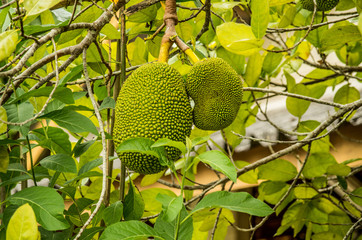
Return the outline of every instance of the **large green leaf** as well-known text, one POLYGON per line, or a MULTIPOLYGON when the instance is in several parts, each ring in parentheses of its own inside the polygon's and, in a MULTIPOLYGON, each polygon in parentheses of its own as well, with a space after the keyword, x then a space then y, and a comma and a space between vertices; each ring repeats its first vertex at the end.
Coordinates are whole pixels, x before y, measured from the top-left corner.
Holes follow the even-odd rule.
POLYGON ((297 170, 295 166, 293 164, 286 160, 281 159, 277 159, 275 160, 260 166, 258 169, 259 170, 258 175, 260 179, 264 179, 276 181, 288 181, 294 178, 297 174, 297 170))
MULTIPOLYGON (((5 110, 6 109, 8 121, 11 122, 17 123, 21 123, 33 117, 34 108, 32 104, 27 101, 19 104, 16 104, 4 105, 5 110)), ((31 122, 21 126, 14 126, 10 125, 9 128, 17 130, 25 137, 28 133, 30 128, 31 122)))
POLYGON ((54 6, 62 0, 24 0, 23 5, 24 3, 24 7, 27 12, 27 16, 30 16, 39 14, 49 9, 54 6))
POLYGON ((17 30, 10 30, 0 34, 0 61, 6 59, 15 51, 18 40, 18 34, 17 30))
POLYGON ((243 55, 248 56, 252 55, 261 50, 262 45, 264 41, 262 40, 258 40, 253 33, 251 27, 245 25, 232 22, 228 22, 217 26, 216 30, 216 34, 220 43, 223 47, 229 51, 234 53, 243 55))
POLYGON ((361 41, 362 39, 362 35, 356 25, 350 23, 346 25, 342 26, 338 25, 335 25, 325 32, 323 34, 321 38, 321 50, 324 51, 332 49, 336 49, 339 48, 345 44, 350 42, 361 41))
POLYGON ((130 183, 129 191, 125 197, 124 204, 124 216, 125 220, 138 220, 142 217, 145 205, 143 200, 139 193, 137 193, 134 186, 130 183))
POLYGON ((185 154, 186 152, 186 148, 185 144, 181 142, 175 141, 165 138, 160 138, 162 139, 158 139, 151 147, 152 148, 164 146, 169 146, 174 147, 180 150, 182 154, 185 154))
POLYGON ((50 231, 54 231, 58 230, 67 229, 69 226, 68 222, 64 218, 63 214, 64 208, 64 204, 63 199, 60 194, 58 194, 56 190, 46 187, 42 187, 38 186, 24 189, 23 190, 12 195, 8 199, 9 203, 16 205, 22 205, 28 203, 33 209, 35 213, 38 222, 46 229, 50 231))
POLYGON ((266 31, 269 21, 269 0, 253 0, 251 3, 251 10, 252 14, 251 21, 251 27, 253 32, 256 37, 256 38, 260 39, 265 35, 266 31))
POLYGON ((123 205, 122 201, 118 201, 116 202, 111 204, 111 205, 104 209, 103 214, 103 218, 106 225, 107 226, 108 226, 114 223, 118 222, 122 219, 123 213, 123 205))
POLYGON ((245 76, 244 77, 245 81, 249 87, 253 87, 257 86, 258 81, 262 70, 263 62, 263 58, 258 52, 250 56, 247 64, 245 76))
POLYGON ((131 221, 127 221, 116 223, 106 228, 102 234, 100 238, 100 240, 121 240, 125 239, 129 240, 142 239, 146 239, 149 237, 153 237, 156 239, 165 239, 161 237, 160 237, 155 230, 145 223, 140 221, 136 221, 135 220, 131 221))
POLYGON ((173 222, 180 212, 183 206, 183 199, 181 195, 173 198, 168 195, 158 194, 160 195, 157 195, 156 199, 162 203, 163 207, 163 220, 167 221, 166 222, 173 222))
MULTIPOLYGON (((298 98, 292 97, 288 97, 286 101, 286 105, 289 112, 295 116, 300 118, 308 109, 310 105, 310 101, 304 100, 298 98)), ((309 94, 309 90, 305 85, 301 84, 296 84, 292 90, 291 92, 294 93, 305 96, 308 96, 309 94)))
POLYGON ((337 163, 335 159, 330 153, 325 152, 321 152, 319 153, 315 153, 311 154, 307 161, 307 162, 303 170, 303 175, 307 178, 311 178, 320 176, 326 173, 329 166, 337 163))
POLYGON ((40 162, 41 165, 46 168, 49 169, 60 172, 62 172, 77 173, 77 167, 75 163, 75 160, 70 156, 69 155, 60 153, 60 154, 53 155, 43 158, 40 162))
MULTIPOLYGON (((48 97, 54 88, 55 87, 41 87, 43 88, 36 89, 28 92, 22 95, 11 102, 12 103, 19 101, 23 101, 28 99, 32 97, 48 97)), ((66 104, 73 104, 74 100, 72 91, 68 88, 64 87, 58 87, 55 91, 52 97, 61 101, 66 104)))
POLYGON ((73 132, 77 133, 86 132, 90 132, 96 135, 99 135, 98 131, 95 126, 90 119, 81 114, 74 111, 69 110, 65 109, 60 109, 62 110, 56 110, 43 115, 38 118, 43 119, 50 119, 57 123, 60 127, 63 127, 73 132))
POLYGON ((214 169, 221 172, 227 176, 228 178, 234 182, 236 182, 237 178, 237 175, 236 170, 230 159, 224 154, 222 152, 215 150, 211 150, 213 151, 208 151, 203 153, 195 158, 209 165, 214 169))
POLYGON ((264 201, 265 201, 271 204, 275 204, 279 202, 288 189, 289 185, 287 183, 278 181, 265 181, 260 184, 258 188, 259 194, 258 199, 264 201))
POLYGON ((349 86, 347 83, 346 85, 342 86, 336 93, 334 97, 334 102, 342 104, 346 104, 351 103, 360 99, 360 92, 354 87, 349 86))
POLYGON ((245 192, 233 192, 219 191, 217 192, 211 193, 205 196, 196 206, 192 211, 191 214, 206 208, 214 208, 219 207, 228 209, 234 211, 247 213, 251 215, 258 216, 266 216, 272 214, 273 210, 266 204, 259 200, 254 198, 249 194, 245 192))
POLYGON ((39 234, 38 230, 38 226, 34 212, 32 208, 29 204, 26 203, 17 209, 11 218, 7 226, 6 235, 6 239, 33 240, 37 240, 40 234, 39 234))
POLYGON ((71 144, 69 140, 69 134, 65 133, 61 128, 57 128, 48 126, 48 127, 44 128, 40 128, 32 130, 32 132, 37 138, 38 144, 41 146, 55 151, 55 153, 59 153, 70 154, 71 152, 71 144))
POLYGON ((180 205, 182 206, 179 217, 181 222, 182 222, 179 227, 178 224, 177 218, 172 221, 167 221, 164 216, 165 212, 161 212, 160 216, 157 219, 154 227, 159 236, 161 236, 165 239, 168 240, 174 240, 175 238, 175 233, 178 229, 178 239, 186 240, 190 240, 192 239, 193 227, 193 219, 191 218, 187 218, 188 214, 184 206, 180 205))

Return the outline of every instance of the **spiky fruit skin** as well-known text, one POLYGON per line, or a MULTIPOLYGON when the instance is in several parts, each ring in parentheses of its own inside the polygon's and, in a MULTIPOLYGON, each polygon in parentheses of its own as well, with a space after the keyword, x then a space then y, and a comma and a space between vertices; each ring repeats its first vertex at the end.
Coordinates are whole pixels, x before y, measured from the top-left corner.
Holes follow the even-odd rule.
POLYGON ((187 77, 186 89, 190 97, 194 100, 195 104, 193 111, 193 120, 196 127, 205 130, 218 130, 226 128, 233 122, 236 117, 242 101, 243 91, 241 78, 231 66, 221 58, 208 58, 194 64, 194 65, 187 77))
MULTIPOLYGON (((181 141, 185 142, 186 136, 190 135, 192 124, 192 111, 189 99, 186 93, 185 84, 180 74, 166 63, 151 63, 142 66, 133 72, 125 82, 121 89, 116 105, 115 114, 115 124, 113 134, 113 138, 116 146, 128 139, 138 137, 143 137, 151 139, 155 141, 161 138, 167 138, 176 141, 181 141)), ((161 171, 166 168, 160 164, 158 159, 154 156, 140 153, 131 152, 118 154, 119 158, 129 169, 142 174, 153 174, 161 171)), ((174 161, 180 157, 180 151, 175 148, 170 147, 166 147, 167 157, 174 161)))
MULTIPOLYGON (((316 0, 317 7, 317 11, 328 11, 332 9, 338 5, 339 0, 316 0)), ((312 11, 314 10, 314 5, 313 0, 301 0, 302 7, 307 10, 312 11)))

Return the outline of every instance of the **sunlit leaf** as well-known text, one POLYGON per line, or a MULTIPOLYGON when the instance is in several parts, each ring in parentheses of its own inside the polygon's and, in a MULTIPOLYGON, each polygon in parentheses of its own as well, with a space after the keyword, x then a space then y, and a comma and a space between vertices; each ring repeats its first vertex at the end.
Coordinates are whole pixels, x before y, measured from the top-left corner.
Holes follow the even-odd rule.
POLYGON ((248 56, 252 55, 259 51, 264 41, 265 40, 258 40, 255 36, 250 26, 245 25, 232 22, 227 22, 229 23, 224 23, 216 27, 216 34, 220 43, 223 47, 229 51, 234 53, 243 55, 248 56))
POLYGON ((13 215, 10 220, 7 227, 6 234, 6 239, 37 240, 40 234, 39 234, 38 230, 38 226, 34 212, 31 206, 27 203, 18 208, 13 215))
POLYGON ((18 31, 16 30, 8 30, 10 31, 6 31, 0 34, 0 61, 1 61, 7 58, 15 51, 18 40, 18 31))

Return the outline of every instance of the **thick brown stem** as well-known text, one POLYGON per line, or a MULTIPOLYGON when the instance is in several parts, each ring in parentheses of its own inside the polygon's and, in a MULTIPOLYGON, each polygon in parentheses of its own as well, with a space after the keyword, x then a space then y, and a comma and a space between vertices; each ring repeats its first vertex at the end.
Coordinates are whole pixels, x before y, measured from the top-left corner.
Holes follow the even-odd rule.
POLYGON ((177 35, 175 28, 178 22, 178 19, 176 11, 176 0, 166 0, 165 5, 165 13, 163 19, 166 26, 165 34, 164 35, 162 39, 160 52, 159 57, 159 62, 167 62, 169 54, 169 49, 171 48, 172 44, 175 39, 177 35))

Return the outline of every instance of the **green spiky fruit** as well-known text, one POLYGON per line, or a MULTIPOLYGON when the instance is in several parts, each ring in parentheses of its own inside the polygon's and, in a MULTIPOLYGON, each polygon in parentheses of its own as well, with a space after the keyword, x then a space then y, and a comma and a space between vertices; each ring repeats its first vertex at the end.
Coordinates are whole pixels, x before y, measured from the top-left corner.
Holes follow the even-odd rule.
MULTIPOLYGON (((185 142, 186 136, 190 135, 192 124, 192 111, 189 99, 187 95, 184 82, 180 74, 166 63, 150 63, 142 66, 133 72, 131 76, 126 80, 120 92, 116 106, 115 123, 113 136, 116 146, 128 139, 138 137, 143 137, 151 139, 155 141, 161 138, 167 138, 176 141, 181 141, 185 142)), ((154 174, 166 168, 159 163, 158 158, 147 154, 131 152, 127 152, 118 154, 119 158, 129 169, 142 174, 154 174)), ((180 151, 172 147, 166 147, 167 157, 173 161, 179 158, 180 151)))
POLYGON ((236 117, 242 101, 242 81, 240 77, 230 65, 221 58, 211 58, 207 59, 204 59, 199 62, 195 63, 187 77, 186 89, 190 97, 194 100, 195 104, 193 112, 193 120, 196 127, 205 130, 217 130, 224 129, 232 123, 236 117))
MULTIPOLYGON (((317 11, 328 11, 332 9, 338 5, 339 0, 316 0, 317 7, 317 11)), ((309 11, 313 11, 314 9, 314 5, 313 0, 302 0, 300 1, 301 3, 303 8, 309 10, 309 11)))

